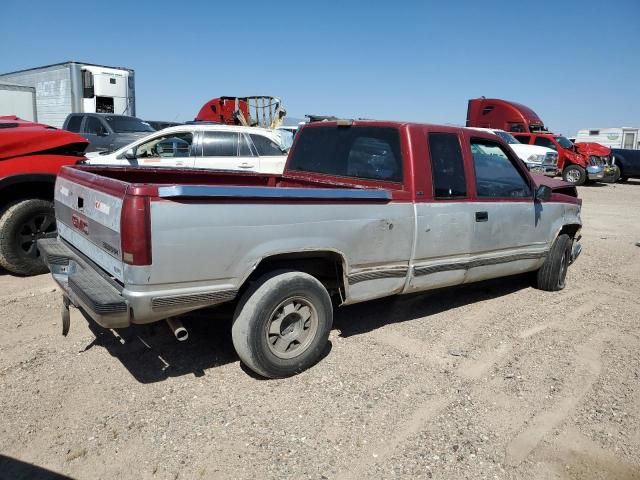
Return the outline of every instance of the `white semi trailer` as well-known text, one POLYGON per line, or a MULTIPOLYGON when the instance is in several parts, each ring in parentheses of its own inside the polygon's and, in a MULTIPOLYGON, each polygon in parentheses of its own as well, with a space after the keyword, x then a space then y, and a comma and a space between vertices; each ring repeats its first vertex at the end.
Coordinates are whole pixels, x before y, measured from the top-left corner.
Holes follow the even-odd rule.
POLYGON ((0 80, 0 116, 11 115, 17 116, 24 120, 35 122, 37 121, 36 99, 35 88, 31 87, 7 82, 0 80))
POLYGON ((2 74, 0 74, 0 82, 5 81, 35 88, 37 117, 39 122, 60 128, 69 113, 109 113, 135 116, 135 79, 134 70, 126 68, 105 66, 71 61, 2 74))

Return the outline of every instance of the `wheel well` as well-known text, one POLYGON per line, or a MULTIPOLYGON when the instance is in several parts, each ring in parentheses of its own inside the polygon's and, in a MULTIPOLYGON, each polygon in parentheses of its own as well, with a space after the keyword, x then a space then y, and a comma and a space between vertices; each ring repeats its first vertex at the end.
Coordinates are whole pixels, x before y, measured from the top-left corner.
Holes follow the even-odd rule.
POLYGON ((327 251, 320 252, 314 251, 312 252, 299 252, 275 255, 262 259, 254 270, 244 283, 241 289, 240 294, 246 289, 249 284, 268 272, 276 270, 285 269, 300 271, 311 275, 320 281, 327 289, 330 295, 336 294, 341 295, 343 299, 345 294, 343 259, 341 255, 335 252, 327 251))
POLYGON ((13 181, 0 184, 0 211, 2 211, 10 204, 20 200, 31 199, 33 198, 38 199, 53 201, 54 195, 55 176, 50 179, 43 179, 27 181, 13 181))
POLYGON ((578 224, 569 224, 563 226, 559 233, 559 235, 565 234, 569 235, 570 238, 575 238, 575 236, 582 226, 578 224))

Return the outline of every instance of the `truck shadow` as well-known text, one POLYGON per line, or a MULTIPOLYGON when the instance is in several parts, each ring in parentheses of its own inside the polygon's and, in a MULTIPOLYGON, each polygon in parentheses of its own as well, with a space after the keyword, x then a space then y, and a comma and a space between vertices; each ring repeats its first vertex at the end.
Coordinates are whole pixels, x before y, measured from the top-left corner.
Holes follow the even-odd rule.
POLYGON ((532 283, 530 273, 516 276, 501 278, 457 287, 407 295, 391 297, 340 308, 335 311, 334 318, 334 328, 340 330, 340 335, 345 338, 370 332, 386 325, 405 322, 436 314, 469 304, 509 295, 517 291, 531 287, 532 283))
POLYGON ((43 468, 33 464, 21 461, 17 459, 0 454, 0 479, 23 480, 72 480, 71 477, 43 468))
POLYGON ((189 338, 183 342, 178 342, 164 321, 148 325, 135 325, 125 329, 114 331, 105 329, 88 319, 89 328, 95 334, 95 339, 85 347, 85 351, 97 346, 105 348, 113 357, 117 358, 139 383, 155 383, 171 377, 190 375, 201 377, 209 369, 238 361, 231 339, 231 323, 232 313, 222 310, 204 310, 180 318, 189 332, 189 338))
MULTIPOLYGON (((189 339, 183 343, 177 341, 164 321, 148 325, 136 325, 116 332, 105 329, 88 319, 89 328, 95 334, 95 339, 85 347, 85 351, 97 346, 105 348, 113 357, 117 358, 138 382, 145 384, 159 382, 171 377, 190 375, 197 377, 205 376, 207 370, 239 361, 231 340, 231 325, 233 310, 230 306, 225 308, 209 309, 195 312, 180 318, 189 332, 189 339)), ((459 307, 464 305, 507 295, 531 286, 531 276, 523 275, 425 293, 391 297, 336 309, 334 315, 334 328, 339 330, 342 337, 349 337, 369 332, 389 324, 406 322, 459 307)), ((332 346, 329 341, 322 357, 330 353, 332 346)), ((243 367, 244 372, 257 379, 262 379, 243 367)))

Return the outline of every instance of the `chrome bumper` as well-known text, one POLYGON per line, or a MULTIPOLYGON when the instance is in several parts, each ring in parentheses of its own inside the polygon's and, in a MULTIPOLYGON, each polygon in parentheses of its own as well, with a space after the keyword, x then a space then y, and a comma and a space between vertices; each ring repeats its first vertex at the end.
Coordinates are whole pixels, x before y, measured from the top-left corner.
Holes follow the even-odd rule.
POLYGON ((546 165, 534 163, 527 163, 527 166, 530 172, 534 174, 542 175, 550 177, 554 177, 558 175, 559 171, 557 167, 553 165, 546 165))
POLYGON ((37 242, 45 262, 48 266, 54 279, 63 291, 67 301, 78 308, 104 328, 123 328, 130 326, 130 311, 128 303, 121 293, 121 288, 114 282, 102 276, 82 258, 57 239, 44 239, 37 242))
POLYGON ((595 166, 591 165, 593 166, 588 166, 586 170, 587 171, 588 179, 591 180, 598 180, 604 178, 605 174, 604 169, 602 166, 595 166))

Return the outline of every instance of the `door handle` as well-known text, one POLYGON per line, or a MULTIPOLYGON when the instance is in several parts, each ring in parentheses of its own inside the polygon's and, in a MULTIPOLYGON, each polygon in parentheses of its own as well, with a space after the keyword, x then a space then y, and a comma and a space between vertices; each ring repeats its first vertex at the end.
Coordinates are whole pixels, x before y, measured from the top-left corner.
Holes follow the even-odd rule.
POLYGON ((246 168, 244 169, 250 168, 254 168, 254 165, 245 164, 241 164, 240 166, 239 164, 239 168, 246 168))
POLYGON ((475 212, 475 216, 476 222, 484 222, 488 221, 488 212, 486 211, 482 211, 478 212, 475 212))

